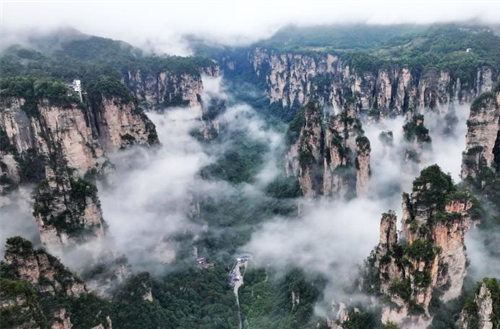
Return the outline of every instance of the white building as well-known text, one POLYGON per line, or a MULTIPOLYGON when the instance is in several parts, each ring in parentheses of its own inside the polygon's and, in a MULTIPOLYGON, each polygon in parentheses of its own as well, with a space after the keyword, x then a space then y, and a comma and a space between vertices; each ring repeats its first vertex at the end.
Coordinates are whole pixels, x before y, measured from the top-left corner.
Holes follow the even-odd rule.
POLYGON ((81 80, 76 79, 72 81, 71 87, 74 91, 78 93, 79 97, 81 102, 83 102, 82 91, 81 80))

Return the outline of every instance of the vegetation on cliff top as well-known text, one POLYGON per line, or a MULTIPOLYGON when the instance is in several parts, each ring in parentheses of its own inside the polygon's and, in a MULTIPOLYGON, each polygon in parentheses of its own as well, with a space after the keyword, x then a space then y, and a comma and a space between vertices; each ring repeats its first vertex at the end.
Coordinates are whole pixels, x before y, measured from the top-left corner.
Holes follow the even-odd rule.
POLYGON ((439 25, 401 25, 397 27, 391 26, 363 25, 339 25, 308 27, 290 27, 280 30, 272 37, 256 45, 282 52, 297 52, 312 55, 327 53, 339 54, 357 73, 370 72, 374 75, 380 69, 388 65, 397 65, 410 67, 417 76, 421 74, 428 68, 438 68, 449 72, 454 79, 459 78, 462 83, 472 86, 476 78, 476 72, 478 67, 485 65, 492 67, 496 70, 500 70, 500 38, 487 28, 480 26, 449 24, 439 25))
POLYGON ((96 102, 101 103, 103 99, 102 98, 112 99, 116 99, 121 102, 126 103, 133 102, 135 99, 130 91, 127 87, 122 84, 120 80, 109 77, 102 77, 98 79, 91 82, 88 86, 88 92, 90 97, 94 103, 96 102))
POLYGON ((92 36, 84 37, 76 37, 72 40, 60 43, 57 50, 52 53, 48 50, 42 53, 32 49, 28 49, 17 46, 13 46, 6 50, 0 58, 0 64, 3 77, 26 75, 42 77, 50 77, 66 79, 82 79, 85 83, 97 78, 102 75, 117 77, 121 77, 124 72, 139 70, 155 74, 166 71, 176 75, 185 74, 200 76, 200 69, 209 67, 214 64, 210 59, 202 57, 191 57, 169 56, 147 55, 141 50, 121 41, 92 36))
POLYGON ((496 278, 484 278, 483 280, 477 283, 475 290, 475 294, 472 294, 466 301, 463 310, 465 317, 466 323, 468 328, 479 328, 480 322, 479 314, 480 312, 478 303, 480 303, 479 296, 480 291, 483 285, 488 290, 491 295, 492 307, 492 313, 490 319, 493 325, 493 328, 498 328, 500 325, 500 285, 496 278))
POLYGON ((416 199, 415 206, 423 206, 433 211, 444 211, 447 200, 447 195, 457 190, 450 175, 443 173, 438 165, 431 165, 421 171, 420 176, 415 179, 413 183, 413 192, 416 193, 416 199))
POLYGON ((484 92, 475 99, 474 100, 471 106, 471 110, 472 112, 476 112, 480 110, 482 108, 490 107, 491 106, 495 106, 496 98, 495 94, 492 92, 484 92))
POLYGON ((17 76, 19 77, 4 78, 0 79, 0 98, 4 101, 8 102, 13 98, 21 98, 25 100, 25 104, 21 107, 30 115, 36 115, 37 111, 37 107, 42 101, 47 100, 50 105, 66 108, 70 108, 74 105, 82 106, 78 97, 63 81, 56 79, 51 79, 17 76))
POLYGON ((429 130, 424 126, 424 115, 414 115, 403 127, 405 139, 409 142, 417 141, 419 143, 431 143, 432 140, 429 134, 429 130))

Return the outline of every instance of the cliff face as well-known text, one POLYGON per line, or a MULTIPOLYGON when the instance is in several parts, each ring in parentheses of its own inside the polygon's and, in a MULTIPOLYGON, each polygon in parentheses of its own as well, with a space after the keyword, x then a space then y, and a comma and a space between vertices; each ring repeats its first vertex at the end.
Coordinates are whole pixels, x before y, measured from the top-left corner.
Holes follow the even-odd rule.
POLYGON ((82 175, 92 168, 98 168, 104 161, 102 150, 93 137, 91 128, 87 124, 87 120, 83 111, 74 105, 70 108, 63 108, 49 105, 48 101, 42 101, 33 114, 26 110, 26 99, 18 98, 9 100, 2 108, 0 115, 0 124, 6 138, 6 142, 12 146, 11 150, 20 155, 26 154, 31 150, 41 155, 47 156, 51 153, 57 152, 56 147, 64 154, 69 166, 77 170, 78 174, 82 175))
POLYGON ((494 93, 490 92, 484 93, 474 101, 472 105, 469 119, 467 123, 466 149, 463 155, 462 170, 462 178, 471 180, 480 186, 484 184, 479 176, 483 170, 488 169, 496 172, 497 168, 500 163, 500 140, 499 136, 500 126, 500 89, 494 93))
POLYGON ((378 272, 379 291, 390 302, 383 305, 382 322, 395 322, 405 328, 425 328, 432 322, 432 314, 428 309, 433 298, 443 302, 447 302, 460 296, 467 266, 464 236, 475 222, 473 200, 467 191, 458 191, 452 182, 450 177, 441 172, 438 166, 432 166, 423 170, 420 176, 414 181, 412 194, 403 194, 401 226, 401 234, 397 234, 396 223, 397 219, 395 214, 390 212, 382 216, 380 234, 380 242, 375 251, 374 258, 374 266, 378 272))
POLYGON ((470 329, 474 328, 483 329, 490 329, 497 328, 500 323, 499 315, 500 311, 499 305, 500 291, 500 286, 496 279, 485 278, 477 284, 476 290, 474 296, 466 302, 458 323, 458 327, 462 329, 470 329))
POLYGON ((106 175, 111 167, 104 152, 113 152, 133 144, 143 144, 150 145, 158 142, 154 126, 135 106, 133 102, 117 98, 97 97, 98 102, 93 101, 91 106, 80 105, 70 102, 63 104, 56 104, 45 99, 27 99, 20 97, 3 98, 0 110, 0 134, 2 141, 0 152, 1 184, 2 192, 6 193, 22 183, 38 184, 34 191, 34 213, 40 232, 41 241, 46 245, 64 245, 84 241, 105 235, 104 222, 96 188, 84 180, 84 176, 106 175))
MULTIPOLYGON (((2 272, 1 276, 2 288, 0 295, 0 308, 4 317, 1 322, 6 325, 13 324, 11 328, 36 328, 69 329, 73 328, 72 319, 73 314, 78 319, 77 313, 80 310, 72 310, 72 302, 88 298, 86 287, 82 281, 62 265, 58 259, 42 250, 34 250, 30 242, 19 237, 8 238, 4 262, 2 262, 2 272)), ((93 319, 85 319, 95 326, 111 329, 111 319, 105 319, 106 315, 93 314, 93 319)))
POLYGON ((253 67, 255 74, 266 82, 267 93, 271 103, 278 103, 284 108, 301 106, 313 99, 320 100, 322 104, 341 109, 349 97, 355 96, 357 105, 362 110, 371 111, 380 116, 394 116, 410 111, 417 113, 420 108, 444 109, 450 101, 469 102, 481 92, 491 91, 494 81, 494 74, 491 68, 485 66, 477 68, 477 78, 474 85, 469 86, 463 83, 458 79, 452 79, 449 72, 431 68, 420 74, 414 74, 411 67, 401 67, 394 65, 379 69, 362 70, 356 67, 350 66, 342 57, 332 54, 304 54, 292 52, 279 53, 273 50, 261 48, 255 48, 249 55, 249 59, 253 67))
POLYGON ((370 156, 370 144, 368 139, 364 137, 360 122, 357 118, 355 109, 352 105, 346 106, 343 112, 337 115, 327 117, 323 119, 319 103, 311 102, 299 110, 287 133, 289 147, 286 157, 286 172, 288 176, 297 176, 304 195, 310 197, 320 195, 350 197, 364 193, 367 189, 370 172, 369 164, 370 156))
POLYGON ((103 98, 101 102, 97 104, 93 110, 96 126, 98 133, 98 139, 103 148, 107 152, 114 152, 132 145, 152 145, 158 142, 155 128, 152 122, 141 112, 136 107, 132 102, 125 102, 119 98, 113 97, 111 98, 103 98))
POLYGON ((18 280, 22 280, 26 281, 35 287, 39 292, 48 292, 52 294, 61 293, 67 296, 78 297, 82 294, 87 292, 86 288, 83 282, 64 267, 58 259, 41 250, 34 250, 30 242, 18 237, 8 239, 5 255, 5 259, 6 269, 10 276, 18 280))
POLYGON ((203 91, 203 84, 200 74, 214 77, 219 76, 219 66, 215 63, 207 67, 200 68, 200 73, 196 74, 185 73, 177 74, 165 70, 158 72, 154 72, 128 71, 122 80, 125 84, 139 101, 144 103, 150 109, 161 109, 170 106, 197 106, 201 105, 201 95, 203 91))
POLYGON ((431 144, 432 140, 429 135, 429 131, 424 125, 424 115, 415 115, 410 117, 406 123, 403 127, 404 135, 408 145, 407 149, 405 151, 405 160, 407 161, 420 162, 425 154, 424 153, 431 148, 431 144))

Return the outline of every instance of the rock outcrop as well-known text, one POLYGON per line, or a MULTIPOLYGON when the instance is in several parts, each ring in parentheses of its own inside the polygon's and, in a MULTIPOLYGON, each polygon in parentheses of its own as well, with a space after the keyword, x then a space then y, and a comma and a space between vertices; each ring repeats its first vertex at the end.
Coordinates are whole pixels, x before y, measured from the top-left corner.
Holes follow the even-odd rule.
POLYGON ((25 183, 36 184, 34 192, 34 214, 39 227, 41 240, 45 245, 60 246, 88 240, 105 235, 105 226, 97 194, 96 187, 88 182, 88 177, 105 176, 112 166, 107 159, 105 152, 113 152, 131 145, 152 145, 158 142, 155 127, 136 106, 127 89, 118 82, 100 81, 88 92, 89 105, 78 102, 64 85, 54 83, 52 88, 60 91, 49 98, 34 95, 32 89, 36 82, 24 86, 25 90, 19 91, 12 87, 17 93, 3 98, 0 107, 0 137, 3 145, 0 150, 1 186, 2 193, 6 193, 17 185, 25 183), (112 97, 109 90, 118 93, 112 97))
POLYGON ((474 296, 466 302, 458 323, 458 327, 462 329, 470 329, 474 328, 481 329, 492 329, 497 328, 500 324, 500 286, 496 279, 485 278, 480 282, 477 285, 474 296))
POLYGON ((132 145, 153 145, 159 142, 154 125, 146 116, 146 115, 138 110, 133 102, 114 97, 108 98, 104 97, 101 101, 95 104, 93 109, 99 141, 105 151, 111 153, 128 147, 132 145))
POLYGON ((113 295, 117 290, 132 274, 131 266, 125 256, 118 256, 112 252, 105 253, 102 253, 97 261, 93 265, 86 268, 81 274, 82 279, 84 279, 86 285, 90 291, 100 297, 107 299, 111 299, 113 295))
POLYGON ((195 133, 196 137, 202 140, 208 141, 213 140, 219 136, 226 126, 227 128, 227 122, 221 118, 226 109, 226 100, 219 98, 215 97, 211 97, 204 101, 202 107, 201 121, 201 125, 197 129, 195 133))
POLYGON ((186 72, 178 73, 167 70, 161 70, 156 72, 136 70, 137 71, 129 71, 124 75, 123 80, 124 84, 129 88, 137 99, 150 109, 161 109, 171 106, 197 106, 201 105, 201 97, 203 90, 203 83, 200 75, 206 75, 214 77, 219 76, 219 67, 215 62, 214 64, 204 67, 200 67, 198 72, 186 72))
POLYGON ((452 79, 449 72, 430 67, 418 75, 410 66, 389 65, 378 68, 368 68, 358 67, 336 54, 283 52, 257 47, 248 55, 254 72, 266 85, 266 90, 271 104, 276 103, 285 108, 301 106, 314 99, 325 105, 340 109, 350 97, 355 97, 357 106, 360 110, 369 111, 378 116, 392 116, 410 112, 419 113, 418 109, 425 108, 445 110, 451 101, 463 103, 469 102, 482 92, 491 90, 494 84, 495 74, 489 66, 477 67, 477 77, 472 86, 458 79, 452 79))
POLYGON ((441 172, 438 166, 434 165, 423 170, 420 176, 414 181, 412 194, 403 194, 401 226, 401 234, 397 232, 396 225, 397 217, 392 211, 382 216, 380 231, 380 242, 374 253, 372 264, 378 274, 378 291, 385 296, 382 312, 383 323, 393 322, 405 328, 425 328, 431 323, 433 316, 429 309, 432 298, 438 301, 447 302, 460 296, 467 269, 466 250, 464 240, 465 233, 475 224, 475 204, 469 192, 457 190, 449 176, 441 172))
POLYGON ((97 188, 90 183, 80 178, 75 179, 71 177, 69 173, 63 169, 52 172, 48 170, 46 179, 42 180, 37 186, 34 191, 34 198, 35 204, 33 214, 40 232, 40 239, 43 244, 55 248, 59 246, 88 241, 105 235, 105 223, 102 214, 100 203, 97 194, 97 188))
POLYGON ((298 111, 287 133, 289 147, 286 157, 286 175, 297 177, 304 195, 310 197, 319 195, 349 197, 366 193, 370 172, 370 142, 363 134, 362 127, 352 103, 346 105, 342 113, 324 118, 318 102, 310 102, 298 111))
POLYGON ((482 94, 472 103, 469 119, 467 123, 466 148, 463 155, 462 170, 461 174, 463 178, 481 187, 485 183, 482 177, 485 171, 489 170, 497 172, 500 161, 500 89, 498 88, 493 92, 487 92, 482 94))
MULTIPOLYGON (((35 250, 30 242, 20 237, 14 237, 7 240, 5 259, 1 264, 2 270, 0 279, 2 284, 0 296, 0 309, 2 313, 2 327, 11 325, 12 328, 36 328, 71 329, 81 315, 77 313, 85 311, 70 307, 75 302, 83 302, 89 298, 88 292, 82 280, 69 271, 59 260, 43 250, 35 250)), ((84 319, 94 327, 98 326, 108 329, 113 328, 108 315, 104 314, 92 314, 92 318, 84 319)), ((103 309, 98 312, 107 312, 103 309)))
POLYGON ((405 161, 412 161, 417 163, 422 161, 426 151, 430 150, 432 140, 429 134, 429 130, 424 126, 424 115, 415 115, 410 117, 406 123, 403 127, 404 135, 405 139, 408 144, 408 146, 405 151, 405 161))
POLYGON ((14 279, 26 281, 32 285, 40 292, 48 293, 52 294, 61 293, 69 297, 78 297, 87 291, 83 282, 62 265, 62 263, 56 258, 42 250, 35 250, 30 242, 19 237, 8 238, 5 254, 5 269, 10 277, 14 279))

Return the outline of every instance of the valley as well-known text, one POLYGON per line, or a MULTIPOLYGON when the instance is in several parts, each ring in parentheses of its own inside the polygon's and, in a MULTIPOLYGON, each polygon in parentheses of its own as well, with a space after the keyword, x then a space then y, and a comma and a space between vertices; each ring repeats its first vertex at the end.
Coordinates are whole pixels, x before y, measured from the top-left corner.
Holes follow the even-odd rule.
POLYGON ((242 46, 217 45, 189 40, 194 56, 169 56, 145 51, 121 41, 87 35, 72 29, 5 48, 0 55, 0 233, 2 248, 0 304, 2 328, 96 329, 219 328, 259 329, 270 328, 394 329, 497 328, 500 324, 500 286, 497 281, 500 264, 500 195, 498 191, 500 156, 500 37, 486 26, 451 24, 400 26, 391 30, 383 26, 324 26, 311 28, 285 27, 266 39, 242 46), (82 94, 74 85, 80 80, 82 94))

